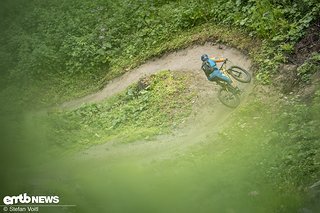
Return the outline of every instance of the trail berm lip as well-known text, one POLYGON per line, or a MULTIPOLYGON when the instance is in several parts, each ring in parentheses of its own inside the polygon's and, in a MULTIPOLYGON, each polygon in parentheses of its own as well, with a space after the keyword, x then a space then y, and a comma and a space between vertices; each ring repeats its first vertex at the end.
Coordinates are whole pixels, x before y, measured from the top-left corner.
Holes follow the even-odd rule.
POLYGON ((138 81, 142 76, 153 74, 163 70, 190 71, 199 73, 199 75, 203 75, 200 68, 201 64, 200 56, 205 53, 210 55, 229 58, 230 62, 229 65, 236 65, 249 70, 251 63, 248 57, 236 49, 228 47, 221 48, 219 45, 213 45, 210 43, 206 43, 203 45, 194 45, 178 51, 170 53, 158 58, 150 60, 138 67, 125 73, 124 75, 114 79, 110 82, 101 90, 83 97, 63 103, 59 108, 64 109, 73 109, 88 103, 96 103, 103 100, 124 90, 131 84, 138 81))

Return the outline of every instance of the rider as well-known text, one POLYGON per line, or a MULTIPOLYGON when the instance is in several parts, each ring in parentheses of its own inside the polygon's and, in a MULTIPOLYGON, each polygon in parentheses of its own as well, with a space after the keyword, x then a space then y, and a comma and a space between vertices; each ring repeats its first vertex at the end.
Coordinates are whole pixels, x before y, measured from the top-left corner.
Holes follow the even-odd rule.
POLYGON ((203 61, 202 65, 202 69, 205 73, 209 81, 214 81, 221 80, 226 82, 230 85, 232 85, 232 80, 227 76, 222 73, 218 68, 216 63, 223 62, 227 59, 222 58, 216 59, 218 58, 208 58, 210 57, 206 54, 205 54, 201 56, 201 60, 203 61))

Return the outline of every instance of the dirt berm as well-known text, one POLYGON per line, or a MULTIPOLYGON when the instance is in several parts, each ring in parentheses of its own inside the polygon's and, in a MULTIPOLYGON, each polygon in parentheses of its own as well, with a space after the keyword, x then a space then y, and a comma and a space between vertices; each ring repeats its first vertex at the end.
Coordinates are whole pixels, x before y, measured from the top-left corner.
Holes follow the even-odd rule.
MULTIPOLYGON (((220 45, 213 45, 207 42, 204 46, 196 45, 171 53, 165 55, 159 58, 155 58, 115 79, 104 87, 102 90, 90 95, 63 104, 62 107, 69 109, 75 108, 87 103, 93 103, 101 101, 124 90, 128 86, 133 83, 138 81, 141 77, 155 73, 162 70, 172 70, 176 71, 189 72, 195 87, 199 91, 199 95, 192 114, 185 124, 180 125, 179 130, 170 135, 163 135, 151 140, 141 141, 137 141, 131 144, 126 144, 110 141, 104 144, 94 146, 89 149, 84 151, 80 158, 88 158, 119 159, 131 157, 136 158, 146 161, 146 160, 170 158, 178 153, 183 153, 185 149, 206 140, 208 136, 213 137, 216 133, 220 131, 227 118, 235 110, 224 106, 218 101, 217 94, 218 86, 207 80, 203 72, 200 68, 201 64, 200 56, 205 53, 211 55, 221 57, 225 57, 229 59, 228 66, 237 65, 242 67, 250 71, 251 62, 246 56, 236 49, 220 45)), ((239 87, 245 91, 242 97, 242 102, 245 102, 245 97, 249 94, 252 89, 252 84, 239 84, 239 87)))
POLYGON ((138 81, 141 77, 155 73, 164 70, 187 71, 191 71, 198 75, 201 75, 199 85, 208 84, 201 69, 200 70, 201 64, 200 56, 205 53, 209 54, 211 56, 225 57, 230 60, 229 65, 237 65, 249 70, 251 63, 247 56, 246 56, 239 51, 233 48, 227 47, 223 45, 212 45, 210 42, 203 45, 196 45, 171 53, 165 55, 159 58, 155 58, 138 67, 111 81, 101 90, 97 92, 78 99, 63 103, 60 107, 71 109, 86 103, 94 103, 105 99, 123 90, 131 84, 138 81))

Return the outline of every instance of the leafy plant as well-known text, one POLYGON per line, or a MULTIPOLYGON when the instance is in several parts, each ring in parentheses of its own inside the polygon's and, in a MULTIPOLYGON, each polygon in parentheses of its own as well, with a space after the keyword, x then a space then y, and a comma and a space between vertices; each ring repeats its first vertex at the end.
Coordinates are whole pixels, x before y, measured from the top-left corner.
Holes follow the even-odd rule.
POLYGON ((318 53, 313 53, 311 57, 307 60, 300 66, 298 67, 297 71, 297 75, 300 76, 301 80, 305 82, 310 82, 312 74, 316 73, 320 68, 320 54, 318 53))
POLYGON ((277 66, 277 62, 285 60, 283 54, 291 51, 294 43, 303 36, 304 31, 317 16, 320 10, 320 4, 316 1, 274 1, 270 0, 256 1, 251 0, 247 1, 232 0, 226 1, 219 0, 214 3, 184 0, 179 2, 171 1, 107 1, 99 0, 89 1, 51 1, 47 3, 37 0, 32 0, 26 5, 21 5, 19 0, 1 2, 7 10, 1 24, 3 34, 0 43, 4 50, 0 52, 1 62, 0 66, 5 79, 15 81, 22 79, 28 79, 29 83, 24 86, 37 85, 44 87, 55 79, 57 89, 47 93, 45 95, 57 96, 68 93, 74 96, 94 90, 104 82, 124 73, 126 68, 130 68, 153 56, 158 55, 177 46, 167 44, 184 32, 200 26, 209 28, 210 24, 218 31, 223 27, 221 34, 228 34, 228 26, 240 28, 253 37, 257 37, 265 41, 269 49, 263 48, 257 61, 259 68, 258 79, 265 83, 270 82, 270 76, 277 66))

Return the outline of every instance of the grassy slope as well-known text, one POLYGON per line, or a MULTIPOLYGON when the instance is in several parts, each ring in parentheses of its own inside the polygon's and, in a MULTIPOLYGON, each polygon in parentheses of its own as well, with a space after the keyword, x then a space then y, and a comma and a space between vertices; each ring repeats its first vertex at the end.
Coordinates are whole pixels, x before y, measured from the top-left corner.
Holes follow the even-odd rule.
MULTIPOLYGON (((76 212, 87 212, 93 209, 97 211, 120 212, 228 212, 236 211, 241 212, 294 212, 303 207, 311 208, 304 203, 305 195, 303 190, 299 190, 297 182, 293 182, 294 178, 303 177, 297 169, 294 175, 289 173, 287 165, 281 164, 287 156, 288 145, 279 144, 276 140, 283 132, 279 130, 281 115, 289 110, 281 106, 289 105, 291 109, 293 102, 285 98, 280 99, 277 94, 260 88, 258 92, 253 94, 240 108, 231 113, 228 119, 216 133, 213 128, 218 128, 213 125, 206 126, 203 130, 196 131, 180 142, 185 143, 195 140, 195 145, 186 150, 177 148, 168 155, 164 153, 149 153, 149 148, 155 141, 146 142, 145 147, 141 146, 134 147, 127 144, 123 147, 128 149, 122 154, 117 147, 110 146, 111 150, 98 154, 87 150, 74 156, 65 156, 36 167, 32 166, 31 180, 38 182, 36 189, 31 185, 26 185, 27 191, 55 188, 55 193, 62 194, 65 202, 77 203, 76 212)), ((211 120, 213 115, 207 114, 205 119, 211 120)), ((166 143, 174 143, 170 141, 163 138, 166 143)), ((210 124, 217 123, 214 119, 210 124)), ((320 101, 316 101, 315 108, 320 101)), ((177 100, 172 98, 169 102, 177 100)), ((197 126, 190 121, 191 125, 197 126)))
POLYGON ((196 40, 205 40, 212 38, 230 43, 241 49, 251 50, 253 46, 260 50, 252 55, 259 68, 258 79, 265 83, 270 83, 270 74, 275 72, 278 64, 286 61, 284 54, 292 51, 293 45, 303 34, 303 30, 315 19, 320 7, 316 0, 305 2, 297 2, 289 4, 285 1, 275 2, 264 0, 263 3, 252 1, 247 2, 235 1, 219 1, 215 4, 193 1, 163 1, 155 2, 151 1, 141 2, 130 1, 126 2, 120 1, 108 2, 97 0, 91 2, 83 1, 55 1, 45 4, 40 1, 35 0, 26 5, 20 4, 19 0, 13 1, 4 1, 2 9, 5 20, 0 26, 6 30, 0 41, 4 49, 0 52, 1 61, 0 65, 5 71, 5 75, 15 87, 7 89, 14 90, 20 104, 28 103, 32 105, 48 105, 86 94, 96 90, 109 80, 124 73, 127 69, 138 65, 147 59, 190 44, 196 40), (263 42, 251 41, 248 37, 263 39, 263 42), (241 28, 246 34, 234 28, 241 28))
MULTIPOLYGON (((319 124, 319 115, 316 109, 320 105, 317 97, 312 106, 302 104, 298 102, 292 103, 285 107, 286 103, 274 104, 274 99, 249 102, 245 107, 226 129, 217 140, 219 142, 224 141, 238 148, 230 150, 222 146, 222 153, 231 153, 219 160, 219 154, 209 151, 216 148, 215 144, 200 148, 194 157, 185 156, 180 159, 167 162, 164 166, 169 168, 167 172, 175 172, 178 164, 203 164, 202 169, 186 166, 181 176, 170 176, 169 180, 174 185, 186 176, 190 177, 192 172, 201 172, 194 180, 187 180, 177 187, 172 187, 172 192, 182 190, 188 185, 197 185, 202 176, 209 177, 216 174, 207 171, 219 168, 223 170, 227 169, 235 172, 225 176, 221 172, 215 180, 219 181, 248 172, 248 169, 261 169, 255 177, 263 179, 261 175, 266 172, 268 177, 278 185, 288 194, 292 189, 295 194, 295 188, 313 183, 319 175, 318 137, 317 132, 319 124), (239 170, 233 165, 238 159, 231 156, 237 156, 242 158, 239 170), (272 112, 273 119, 269 119, 271 108, 272 112), (222 168, 217 165, 221 164, 227 165, 222 168), (254 146, 251 146, 250 141, 254 141, 254 146), (204 162, 216 161, 215 163, 204 163, 204 162), (234 127, 238 130, 231 131, 234 127), (246 156, 250 160, 245 160, 246 156), (264 166, 258 166, 254 163, 264 166)), ((113 72, 105 79, 107 80, 122 73, 125 67, 135 66, 152 56, 157 56, 167 51, 186 46, 198 41, 202 42, 212 38, 221 40, 243 50, 248 50, 259 65, 268 64, 264 67, 273 70, 276 66, 271 60, 284 61, 283 55, 273 55, 275 47, 262 49, 259 55, 256 51, 250 51, 253 47, 266 47, 258 41, 253 41, 238 30, 210 24, 211 25, 202 25, 180 34, 175 34, 170 41, 155 45, 151 52, 125 62, 121 58, 117 66, 113 67, 113 72)), ((77 123, 76 135, 70 134, 71 139, 77 141, 77 138, 86 138, 90 141, 101 142, 108 138, 109 134, 103 136, 101 140, 94 136, 97 128, 103 132, 97 123, 97 118, 88 116, 88 114, 81 115, 81 112, 94 114, 103 115, 106 105, 99 106, 88 106, 77 112, 72 112, 68 115, 77 123), (81 128, 85 126, 87 121, 89 125, 89 132, 83 132, 81 128), (78 125, 79 121, 84 124, 78 125)), ((74 86, 70 81, 60 83, 58 77, 56 86, 51 84, 38 94, 44 99, 44 104, 63 100, 95 90, 97 84, 93 84, 84 90, 80 88, 87 84, 87 80, 83 85, 74 86), (52 94, 58 94, 53 100, 52 94)), ((210 196, 214 197, 215 193, 205 189, 215 186, 208 177, 200 186, 200 193, 196 187, 186 187, 186 194, 195 194, 195 199, 189 199, 190 203, 201 202, 205 205, 210 206, 210 196), (201 197, 204 193, 208 196, 201 197), (197 198, 197 192, 201 195, 197 198)), ((121 209, 119 201, 122 195, 119 191, 126 190, 120 186, 126 182, 128 187, 132 186, 129 178, 118 182, 108 195, 109 201, 115 201, 109 203, 111 209, 121 209)), ((106 173, 101 172, 101 178, 93 178, 78 171, 73 171, 80 173, 75 177, 81 179, 82 174, 84 183, 88 186, 92 181, 104 181, 103 177, 106 173)), ((130 141, 160 132, 151 128, 150 132, 143 130, 146 135, 134 134, 130 131, 130 141)), ((60 119, 58 119, 58 134, 62 135, 62 143, 66 142, 64 136, 70 129, 61 126, 60 119)), ((183 210, 199 207, 188 205, 184 206, 187 202, 180 201, 179 207, 183 210)), ((265 82, 269 82, 268 75, 263 74, 258 77, 265 82)), ((276 201, 274 208, 267 204, 271 210, 277 209, 283 203, 276 201)), ((130 196, 126 200, 128 208, 135 207, 134 202, 129 202, 130 196)), ((240 176, 233 186, 234 188, 243 183, 240 176)), ((133 196, 139 192, 140 188, 134 188, 130 191, 133 196)), ((96 191, 85 187, 84 192, 90 192, 92 196, 96 191)), ((135 171, 122 174, 134 177, 135 171)), ((145 208, 145 202, 139 200, 138 205, 145 208)), ((226 188, 218 187, 221 196, 226 188)), ((135 176, 139 179, 144 176, 144 172, 135 176)), ((166 178, 165 172, 160 173, 160 178, 166 178)), ((273 197, 265 194, 260 199, 273 197)), ((159 186, 166 186, 166 182, 160 182, 159 186)), ((138 180, 132 182, 138 185, 142 183, 138 180)), ((242 205, 245 209, 245 204, 238 203, 234 205, 242 205)), ((123 126, 122 130, 133 125, 123 126)), ((152 193, 146 187, 145 192, 152 193)), ((113 103, 121 102, 120 98, 113 103)), ((114 181, 120 176, 115 175, 114 181)), ((233 191, 227 187, 227 192, 233 191)), ((168 204, 174 205, 168 199, 168 204)), ((93 204, 101 201, 97 199, 93 204)), ((35 93, 29 91, 31 96, 35 93)), ((131 102, 133 106, 138 103, 131 102)), ((248 177, 243 174, 243 179, 248 177)), ((214 202, 219 204, 219 199, 214 202)), ((98 85, 102 86, 102 80, 98 85)), ((44 86, 40 82, 39 87, 44 86)), ((121 114, 117 110, 113 112, 121 114)), ((161 171, 163 167, 157 167, 161 171)), ((151 200, 157 204, 157 200, 151 200)), ((138 169, 134 166, 132 170, 138 169)), ((127 135, 120 135, 121 138, 127 135)), ((65 194, 69 194, 66 189, 65 194)), ((161 195, 159 199, 164 199, 161 195)), ((229 196, 228 192, 225 196, 229 196)))
POLYGON ((137 140, 146 139, 157 134, 163 134, 168 132, 188 117, 197 92, 188 73, 163 71, 158 74, 143 78, 138 82, 130 86, 124 91, 117 95, 98 104, 90 104, 71 111, 50 114, 49 123, 53 132, 58 133, 51 136, 57 145, 58 144, 69 149, 71 145, 73 148, 100 143, 111 142, 109 141, 131 142, 137 140))
MULTIPOLYGON (((113 160, 112 164, 100 165, 100 163, 109 161, 108 157, 92 161, 98 167, 91 172, 102 169, 99 174, 103 177, 113 181, 112 185, 96 185, 90 190, 85 186, 80 190, 91 191, 88 196, 95 197, 96 192, 108 197, 109 206, 101 209, 125 211, 132 208, 149 211, 154 208, 159 208, 159 211, 168 212, 168 206, 173 205, 180 211, 187 212, 193 212, 204 206, 203 211, 217 211, 234 210, 254 212, 292 212, 299 208, 306 207, 307 194, 304 187, 315 182, 319 174, 319 152, 317 127, 320 119, 317 110, 320 104, 318 95, 310 106, 301 103, 294 97, 280 97, 277 91, 271 90, 267 87, 258 87, 240 108, 232 113, 228 120, 217 133, 211 133, 210 126, 198 133, 206 132, 206 138, 188 150, 177 152, 172 156, 149 165, 147 164, 148 154, 122 155, 113 160), (128 197, 115 192, 133 183, 140 187, 130 188, 128 197), (152 192, 147 188, 141 186, 142 182, 147 182, 154 187, 152 192), (170 191, 171 196, 165 196, 168 183, 172 185, 170 191), (122 207, 119 202, 121 196, 128 207, 122 207), (109 189, 110 193, 105 194, 100 187, 109 189), (148 199, 151 205, 145 206, 143 199, 148 199), (130 195, 136 195, 134 201, 130 202, 130 195), (113 172, 104 173, 105 166, 113 172), (153 193, 154 198, 147 198, 149 193, 153 193), (158 200, 165 204, 160 207, 158 200), (188 203, 178 199, 188 199, 188 203), (186 198, 186 194, 193 196, 186 198), (155 171, 156 177, 152 175, 155 171)), ((153 97, 149 104, 156 106, 147 109, 140 115, 119 122, 119 128, 109 131, 104 130, 103 125, 111 126, 111 121, 107 114, 118 114, 117 118, 122 118, 127 113, 131 114, 130 106, 135 109, 142 104, 138 100, 144 99, 144 95, 136 97, 136 101, 132 101, 132 87, 123 94, 100 105, 89 105, 72 112, 65 114, 69 123, 71 118, 82 127, 70 134, 70 129, 62 125, 60 133, 61 141, 74 141, 73 148, 82 146, 77 138, 93 143, 103 142, 117 138, 121 141, 133 142, 158 133, 165 133, 175 125, 166 117, 168 112, 161 114, 158 107, 171 106, 175 109, 185 106, 190 101, 181 90, 186 78, 172 78, 172 74, 164 72, 153 77, 156 86, 149 89, 153 97), (179 90, 180 96, 172 92, 177 84, 182 86, 179 90), (101 138, 91 137, 95 131, 101 131, 101 138), (112 105, 116 106, 116 110, 106 111, 112 105), (119 101, 126 104, 118 105, 119 101), (142 132, 139 123, 143 125, 142 132)), ((90 175, 85 175, 80 171, 74 171, 81 184, 93 181, 98 183, 101 178, 95 178, 90 175)), ((176 112, 174 121, 178 123, 188 115, 187 111, 176 112)), ((190 135, 188 140, 198 140, 199 135, 190 135)), ((100 198, 96 197, 94 203, 99 203, 100 198)), ((317 207, 307 206, 311 209, 317 207)), ((210 120, 210 114, 206 118, 210 120)), ((83 164, 82 169, 87 168, 83 164)))
MULTIPOLYGON (((149 137, 157 134, 166 132, 174 126, 165 113, 161 114, 158 108, 165 99, 169 105, 176 105, 172 108, 178 108, 186 103, 190 103, 189 98, 180 93, 182 100, 180 103, 176 103, 176 97, 172 96, 159 96, 160 93, 165 93, 170 92, 170 85, 176 90, 176 85, 185 85, 189 83, 182 79, 178 80, 173 84, 169 83, 169 88, 163 88, 159 90, 159 93, 155 92, 154 100, 149 101, 152 107, 146 110, 142 109, 142 116, 136 121, 134 116, 131 117, 135 110, 141 106, 141 101, 147 93, 141 95, 134 101, 128 100, 128 90, 120 96, 100 105, 89 105, 64 115, 65 125, 60 126, 58 131, 60 143, 65 144, 66 139, 72 144, 78 144, 78 139, 82 140, 81 144, 89 144, 98 143, 115 140, 132 141, 149 137), (111 105, 120 106, 115 110, 109 110, 111 105), (112 124, 115 120, 119 120, 115 128, 112 124), (151 119, 146 115, 151 115, 159 119, 151 119), (73 129, 72 134, 69 134, 69 130, 68 126, 73 129), (143 127, 147 122, 149 127, 143 127), (163 125, 159 125, 159 122, 163 122, 163 125), (125 104, 118 104, 124 101, 125 104), (78 124, 72 127, 75 123, 78 124), (116 117, 120 119, 113 119, 116 117)), ((298 107, 295 113, 286 107, 284 103, 280 103, 276 106, 284 109, 281 111, 274 111, 274 117, 279 119, 272 120, 268 131, 258 137, 250 136, 259 141, 265 141, 265 136, 274 135, 269 146, 275 147, 279 146, 283 152, 278 155, 278 163, 271 175, 278 176, 283 181, 294 185, 309 184, 316 180, 319 169, 318 156, 311 153, 317 153, 311 149, 317 150, 320 148, 316 145, 317 137, 311 135, 315 133, 311 129, 316 128, 319 119, 314 116, 314 121, 310 118, 314 113, 313 107, 306 105, 299 109, 299 101, 292 103, 293 108, 298 107), (299 134, 310 135, 301 141, 296 145, 296 138, 290 136, 286 127, 287 124, 298 125, 299 122, 306 123, 299 134), (302 170, 293 176, 291 171, 297 171, 301 165, 304 165, 302 170), (313 178, 305 178, 309 171, 313 178), (292 115, 283 119, 283 113, 292 115), (311 146, 308 145, 309 137, 313 141, 311 146), (278 175, 279 170, 282 170, 284 174, 278 175), (275 130, 281 127, 282 132, 275 130), (296 160, 289 160, 286 158, 292 158, 296 160), (302 114, 308 114, 307 118, 302 114), (302 160, 307 156, 308 160, 302 160), (305 147, 301 149, 298 147, 305 147)), ((258 50, 261 45, 261 41, 254 41, 238 30, 210 25, 204 25, 193 29, 184 33, 163 45, 155 47, 151 55, 158 55, 166 51, 178 49, 189 45, 195 42, 204 42, 212 39, 214 41, 219 40, 250 54, 254 58, 260 58, 265 53, 258 50)), ((257 104, 261 107, 256 107, 254 103, 248 110, 253 112, 261 110, 263 116, 267 116, 270 114, 264 114, 272 105, 275 100, 266 99, 264 104, 257 104)), ((255 123, 249 116, 237 122, 249 125, 252 132, 257 131, 255 123)), ((181 119, 183 115, 188 115, 188 107, 184 110, 176 114, 177 118, 181 119)), ((142 58, 134 58, 132 66, 136 66, 145 60, 142 58)), ((169 82, 163 81, 164 84, 159 84, 160 88, 169 82)), ((57 123, 62 121, 60 116, 58 116, 57 123)), ((262 97, 269 94, 255 94, 262 97)), ((235 140, 239 135, 234 135, 235 140)), ((176 123, 180 123, 178 119, 176 123)), ((160 75, 157 78, 161 79, 160 75)))
POLYGON ((32 104, 35 101, 39 102, 40 106, 54 103, 61 102, 85 95, 101 89, 104 85, 108 81, 141 64, 148 59, 160 56, 165 53, 186 47, 196 43, 202 43, 209 41, 224 43, 250 54, 254 55, 261 44, 260 40, 255 40, 251 38, 245 33, 238 29, 214 24, 206 24, 192 28, 183 32, 172 35, 168 40, 164 40, 154 45, 152 49, 129 59, 125 59, 119 58, 119 62, 108 72, 104 79, 96 80, 91 81, 87 76, 78 76, 73 79, 62 81, 63 77, 53 76, 50 78, 50 82, 45 81, 43 82, 39 82, 29 89, 26 99, 30 96, 34 97, 37 93, 37 98, 32 100, 32 104))

